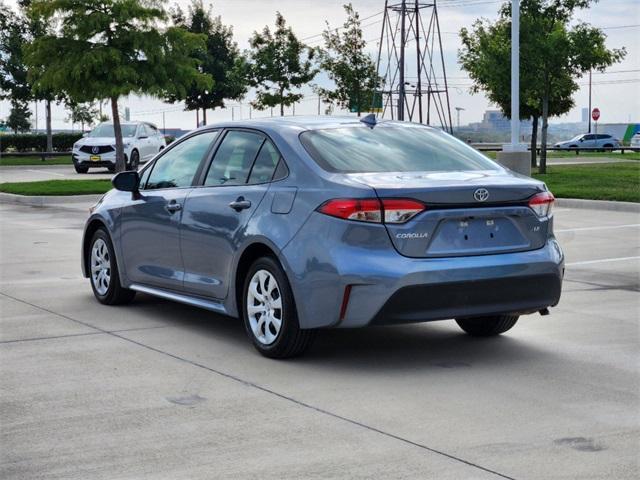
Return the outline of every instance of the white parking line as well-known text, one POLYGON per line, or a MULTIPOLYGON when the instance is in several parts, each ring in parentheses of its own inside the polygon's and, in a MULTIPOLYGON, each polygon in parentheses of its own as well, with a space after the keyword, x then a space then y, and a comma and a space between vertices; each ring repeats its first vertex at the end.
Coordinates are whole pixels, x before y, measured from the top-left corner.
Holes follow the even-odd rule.
POLYGON ((602 263, 613 262, 633 260, 637 260, 640 259, 640 256, 634 256, 630 257, 623 257, 592 260, 576 262, 571 262, 564 265, 568 266, 572 266, 585 265, 602 263))
POLYGON ((37 173, 41 174, 42 173, 63 177, 65 177, 65 174, 57 173, 58 172, 53 172, 46 170, 41 170, 27 169, 26 171, 37 173))
POLYGON ((603 230, 616 229, 625 228, 629 228, 640 227, 640 224, 625 224, 623 225, 604 226, 592 227, 585 227, 569 229, 564 229, 554 230, 554 233, 558 233, 573 232, 582 231, 603 230))

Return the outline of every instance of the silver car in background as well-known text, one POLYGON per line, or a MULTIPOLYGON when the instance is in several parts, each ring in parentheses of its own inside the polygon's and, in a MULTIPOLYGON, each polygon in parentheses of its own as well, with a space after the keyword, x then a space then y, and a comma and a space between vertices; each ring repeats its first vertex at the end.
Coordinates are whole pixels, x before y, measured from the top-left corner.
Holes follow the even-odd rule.
POLYGON ((563 149, 587 149, 610 148, 617 148, 621 147, 621 141, 609 134, 580 134, 567 141, 555 143, 553 147, 563 149))

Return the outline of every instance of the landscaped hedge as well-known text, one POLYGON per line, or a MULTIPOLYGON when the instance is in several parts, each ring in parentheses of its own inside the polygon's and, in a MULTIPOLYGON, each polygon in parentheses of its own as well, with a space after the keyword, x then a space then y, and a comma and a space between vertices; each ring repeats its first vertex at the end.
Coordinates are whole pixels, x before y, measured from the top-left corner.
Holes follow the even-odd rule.
MULTIPOLYGON (((5 152, 16 151, 14 152, 46 151, 46 134, 0 134, 0 151, 5 152)), ((82 133, 55 133, 53 136, 53 147, 54 151, 70 151, 74 143, 82 137, 82 133)))

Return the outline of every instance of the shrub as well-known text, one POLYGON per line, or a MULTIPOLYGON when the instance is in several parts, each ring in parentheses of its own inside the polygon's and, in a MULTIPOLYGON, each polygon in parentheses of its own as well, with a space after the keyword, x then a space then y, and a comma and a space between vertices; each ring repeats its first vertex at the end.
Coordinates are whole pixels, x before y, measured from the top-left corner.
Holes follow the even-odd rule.
MULTIPOLYGON (((46 134, 2 134, 0 137, 0 151, 5 152, 16 151, 14 152, 46 151, 46 134)), ((54 151, 70 151, 74 143, 82 137, 82 133, 55 133, 53 136, 53 147, 54 151)))

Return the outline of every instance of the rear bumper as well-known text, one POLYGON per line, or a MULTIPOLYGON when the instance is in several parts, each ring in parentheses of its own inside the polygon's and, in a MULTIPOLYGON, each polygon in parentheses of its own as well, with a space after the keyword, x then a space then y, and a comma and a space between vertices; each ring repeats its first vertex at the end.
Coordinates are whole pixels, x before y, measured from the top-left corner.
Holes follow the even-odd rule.
POLYGON ((379 324, 417 322, 505 313, 531 313, 557 304, 560 298, 565 256, 555 238, 551 235, 542 248, 519 252, 459 257, 431 258, 412 258, 399 255, 393 247, 384 226, 357 224, 314 214, 293 240, 281 251, 281 259, 289 277, 297 305, 300 327, 305 328, 340 327, 348 328, 379 324))
POLYGON ((561 293, 561 275, 554 273, 525 276, 508 278, 498 278, 402 287, 391 296, 370 323, 377 325, 419 322, 455 318, 481 316, 497 314, 515 313, 526 314, 557 304, 561 293))

